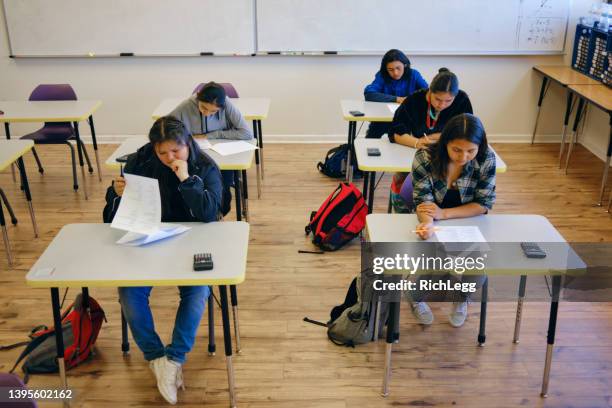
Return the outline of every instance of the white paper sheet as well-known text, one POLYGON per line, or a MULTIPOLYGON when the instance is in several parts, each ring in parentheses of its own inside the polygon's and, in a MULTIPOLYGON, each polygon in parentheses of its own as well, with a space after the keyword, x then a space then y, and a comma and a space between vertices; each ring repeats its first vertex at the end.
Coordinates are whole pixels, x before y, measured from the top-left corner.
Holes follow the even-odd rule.
POLYGON ((132 246, 138 246, 143 245, 180 234, 190 229, 191 228, 183 225, 167 223, 162 223, 159 230, 151 234, 142 234, 133 232, 129 232, 116 242, 118 244, 132 246))
POLYGON ((395 114, 395 112, 400 105, 396 103, 390 103, 388 104, 387 105, 388 109, 390 110, 392 114, 395 114))
POLYGON ((435 233, 436 237, 439 242, 486 242, 486 241, 480 230, 477 226, 442 226, 435 233))
POLYGON ((256 145, 243 141, 234 141, 236 142, 217 143, 213 145, 211 149, 223 156, 227 156, 257 149, 256 145))
POLYGON ((112 228, 133 232, 146 235, 154 233, 160 229, 161 219, 161 203, 159 185, 158 180, 150 178, 128 174, 125 174, 126 185, 117 211, 111 225, 112 228))
POLYGON ((207 150, 212 148, 212 145, 208 139, 196 139, 196 141, 201 149, 203 150, 207 150))

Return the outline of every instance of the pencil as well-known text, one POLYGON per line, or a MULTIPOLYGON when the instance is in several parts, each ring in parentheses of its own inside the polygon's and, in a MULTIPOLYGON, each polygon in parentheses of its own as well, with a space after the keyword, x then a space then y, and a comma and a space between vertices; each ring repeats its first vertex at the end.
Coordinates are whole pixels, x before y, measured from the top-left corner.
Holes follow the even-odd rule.
MULTIPOLYGON (((419 229, 411 231, 414 233, 422 232, 426 232, 429 230, 427 229, 419 229)), ((434 231, 438 231, 441 229, 438 227, 434 227, 430 230, 434 231)))

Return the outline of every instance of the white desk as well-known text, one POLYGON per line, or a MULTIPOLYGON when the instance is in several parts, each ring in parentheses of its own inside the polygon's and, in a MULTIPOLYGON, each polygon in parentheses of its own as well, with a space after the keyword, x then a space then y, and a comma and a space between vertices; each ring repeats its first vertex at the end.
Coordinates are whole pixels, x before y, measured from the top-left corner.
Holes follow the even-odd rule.
MULTIPOLYGON (((264 147, 261 121, 268 117, 270 102, 270 98, 244 98, 230 98, 231 102, 237 107, 246 120, 251 120, 253 124, 253 133, 258 142, 260 150, 256 152, 255 156, 257 173, 257 179, 258 197, 261 197, 260 179, 264 178, 264 155, 263 147, 264 147)), ((152 115, 154 120, 168 114, 178 106, 186 98, 166 98, 157 106, 152 115)))
MULTIPOLYGON (((218 285, 220 289, 225 348, 231 406, 236 406, 235 399, 231 342, 226 285, 242 283, 245 279, 249 232, 249 224, 242 222, 216 222, 207 224, 199 223, 185 223, 193 228, 181 235, 140 247, 121 246, 114 243, 125 233, 110 228, 109 224, 71 224, 64 226, 27 274, 26 281, 29 286, 51 289, 52 304, 57 338, 57 354, 63 388, 67 386, 63 357, 64 353, 59 306, 59 287, 84 287, 169 286, 193 286, 218 285), (193 254, 202 251, 211 252, 215 266, 212 271, 196 272, 192 270, 193 254)), ((85 301, 88 297, 88 290, 83 289, 85 301)))
MULTIPOLYGON (((364 181, 362 193, 368 204, 368 210, 371 214, 374 201, 375 179, 377 171, 388 172, 411 172, 416 149, 395 143, 391 143, 387 138, 383 138, 377 139, 369 139, 361 138, 354 141, 354 147, 359 170, 364 171, 364 181), (381 151, 381 156, 367 156, 367 148, 377 148, 381 151)), ((491 146, 490 147, 496 158, 496 173, 503 173, 507 171, 507 166, 503 160, 491 146)))
MULTIPOLYGON (((236 202, 237 220, 241 221, 243 212, 247 222, 249 221, 248 200, 248 183, 246 175, 246 170, 252 166, 254 151, 249 151, 227 156, 223 156, 212 150, 204 150, 204 152, 212 158, 221 170, 231 170, 235 171, 236 194, 236 202)), ((114 169, 120 169, 123 165, 115 160, 116 158, 136 152, 140 147, 148 143, 148 138, 143 136, 137 137, 130 137, 117 148, 106 161, 105 165, 114 169)), ((230 140, 210 140, 210 144, 224 143, 233 142, 230 140)), ((254 139, 251 143, 255 143, 254 139)))
MULTIPOLYGON (((83 155, 79 130, 79 122, 84 120, 88 121, 90 127, 99 178, 101 182, 100 164, 93 118, 93 113, 102 105, 101 101, 87 100, 77 100, 73 101, 0 101, 0 110, 4 111, 4 115, 0 115, 0 122, 4 122, 6 138, 10 140, 10 122, 72 122, 74 128, 80 167, 83 179, 83 188, 85 197, 87 200, 87 192, 86 188, 83 155)), ((39 165, 39 170, 42 174, 42 168, 38 160, 38 156, 34 155, 39 165)), ((74 189, 78 189, 76 174, 74 174, 75 180, 74 189)))
MULTIPOLYGON (((468 226, 477 225, 487 242, 517 243, 516 254, 509 254, 511 258, 520 259, 516 264, 518 272, 521 276, 514 336, 514 342, 518 342, 518 338, 527 274, 538 270, 545 274, 552 270, 558 271, 555 266, 556 257, 552 255, 546 259, 528 259, 520 257, 520 241, 539 242, 545 251, 550 243, 565 244, 564 239, 549 221, 544 217, 536 215, 501 215, 491 214, 471 218, 437 221, 436 225, 468 226)), ((365 222, 370 242, 419 242, 418 237, 412 232, 418 224, 417 216, 413 214, 369 214, 365 222)), ((552 294, 544 373, 542 385, 542 396, 547 396, 548 384, 553 352, 558 308, 558 298, 561 288, 561 275, 557 274, 552 277, 552 294)), ((397 329, 399 320, 399 303, 391 302, 388 326, 387 335, 385 366, 382 390, 383 397, 388 395, 391 372, 391 358, 392 344, 400 339, 397 329)), ((485 342, 484 323, 486 316, 486 283, 483 287, 483 301, 481 305, 481 319, 478 339, 479 345, 485 342)), ((569 246, 560 245, 571 258, 569 269, 583 269, 587 267, 569 246)), ((505 273, 515 265, 504 265, 495 270, 496 273, 505 273)), ((433 237, 428 241, 435 242, 433 237)))
MULTIPOLYGON (((0 171, 2 171, 15 162, 17 162, 21 177, 21 181, 26 197, 35 235, 38 238, 38 231, 36 221, 32 204, 32 200, 24 162, 22 156, 33 148, 34 142, 30 140, 0 140, 0 171)), ((17 221, 2 189, 0 189, 0 223, 9 266, 13 266, 13 261, 2 206, 3 199, 11 218, 11 222, 15 225, 17 221)))
POLYGON ((388 106, 394 106, 397 108, 399 104, 383 102, 372 102, 360 100, 341 100, 340 102, 343 119, 349 122, 347 142, 350 148, 350 153, 347 159, 347 181, 352 181, 351 167, 350 163, 355 157, 354 143, 357 135, 356 130, 357 122, 392 122, 394 113, 388 106), (353 116, 349 111, 359 111, 363 113, 363 116, 353 116))

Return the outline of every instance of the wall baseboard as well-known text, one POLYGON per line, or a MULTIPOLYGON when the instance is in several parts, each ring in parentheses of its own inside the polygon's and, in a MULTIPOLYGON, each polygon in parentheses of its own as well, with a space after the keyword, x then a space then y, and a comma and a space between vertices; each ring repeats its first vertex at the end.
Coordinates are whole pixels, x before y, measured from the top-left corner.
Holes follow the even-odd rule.
MULTIPOLYGON (((312 143, 316 144, 339 143, 345 143, 347 139, 347 135, 341 134, 313 135, 284 135, 264 134, 265 143, 312 143)), ((531 135, 495 134, 488 136, 489 141, 495 143, 530 143, 531 139, 531 135)), ((97 141, 101 144, 114 144, 121 143, 129 138, 142 136, 140 135, 97 135, 97 141)), ((560 135, 551 134, 553 135, 536 135, 536 142, 541 143, 559 143, 560 139, 560 135)), ((91 143, 91 135, 83 135, 82 140, 86 143, 91 143)), ((363 137, 361 134, 359 137, 363 137)))

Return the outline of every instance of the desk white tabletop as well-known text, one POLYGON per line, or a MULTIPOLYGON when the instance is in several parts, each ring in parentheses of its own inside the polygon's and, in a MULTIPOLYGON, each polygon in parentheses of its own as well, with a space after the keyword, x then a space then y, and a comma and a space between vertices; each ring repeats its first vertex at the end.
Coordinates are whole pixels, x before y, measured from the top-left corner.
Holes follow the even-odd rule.
POLYGON ((395 103, 376 102, 372 102, 360 100, 340 100, 343 119, 347 121, 360 121, 383 122, 392 122, 394 114, 389 107, 390 106, 398 107, 400 105, 395 103), (364 116, 354 116, 349 113, 354 110, 364 113, 364 116))
MULTIPOLYGON (((254 159, 254 151, 249 151, 227 156, 223 156, 212 150, 208 149, 203 151, 215 161, 221 170, 245 170, 251 167, 254 159)), ((120 169, 121 164, 115 160, 119 157, 136 152, 142 146, 148 142, 148 138, 143 136, 131 137, 122 143, 112 154, 104 164, 110 168, 120 169)), ((228 140, 210 139, 210 144, 225 143, 231 142, 234 140, 228 140)), ((257 144, 256 139, 248 141, 253 144, 257 144)))
POLYGON ((249 234, 249 224, 244 222, 216 222, 212 223, 182 223, 193 228, 180 235, 139 247, 122 246, 115 243, 126 232, 110 228, 110 224, 69 224, 64 226, 32 267, 26 276, 27 285, 38 287, 83 287, 156 286, 174 286, 221 285, 238 284, 244 281, 246 268, 249 234), (212 254, 214 268, 209 271, 193 272, 193 254, 207 252, 212 254))
POLYGON ((11 164, 15 162, 18 158, 22 156, 33 148, 34 144, 33 140, 20 140, 18 139, 14 140, 0 140, 0 171, 5 169, 11 164))
MULTIPOLYGON (((371 139, 359 138, 355 140, 355 149, 359 170, 366 171, 410 172, 412 169, 412 165, 416 151, 414 148, 390 142, 386 136, 379 139, 371 139), (381 156, 367 156, 367 148, 377 148, 381 151, 381 156)), ((493 148, 490 146, 494 153, 496 158, 496 173, 502 173, 506 172, 507 168, 506 164, 493 148)))
POLYGON ((78 100, 74 101, 0 101, 0 109, 5 113, 0 116, 0 122, 69 122, 86 120, 91 115, 102 105, 102 101, 88 100, 78 100))
MULTIPOLYGON (((246 120, 262 120, 267 118, 270 105, 270 98, 240 98, 230 98, 231 102, 237 107, 246 120)), ((168 114, 187 98, 176 97, 163 99, 151 115, 154 120, 168 114)))
MULTIPOLYGON (((555 271, 564 271, 587 268, 584 263, 550 222, 545 217, 538 215, 523 215, 489 214, 468 218, 436 221, 435 226, 477 226, 488 243, 492 243, 493 251, 485 263, 487 273, 506 274, 540 274, 555 271), (543 259, 530 259, 525 257, 519 244, 521 242, 536 242, 547 253, 547 257, 543 259)), ((370 242, 402 243, 437 242, 435 235, 426 241, 421 241, 413 231, 419 223, 416 214, 369 214, 366 219, 367 234, 370 242)))

